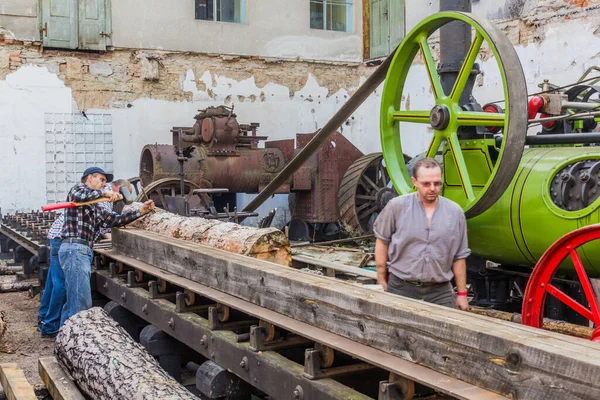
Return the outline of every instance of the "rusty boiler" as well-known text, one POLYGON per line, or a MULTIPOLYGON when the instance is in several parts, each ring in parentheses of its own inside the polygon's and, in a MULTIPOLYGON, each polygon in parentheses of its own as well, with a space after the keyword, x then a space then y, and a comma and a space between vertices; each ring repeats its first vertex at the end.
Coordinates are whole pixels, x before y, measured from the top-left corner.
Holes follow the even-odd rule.
MULTIPOLYGON (((193 182, 202 188, 228 188, 230 193, 258 193, 284 166, 286 161, 283 152, 277 148, 258 148, 259 142, 268 138, 264 136, 257 136, 258 123, 239 124, 231 107, 219 106, 201 110, 195 117, 196 121, 192 128, 182 128, 184 167, 185 179, 193 182)), ((143 186, 163 178, 179 178, 179 164, 177 152, 178 142, 177 127, 173 131, 173 145, 148 144, 143 148, 140 163, 140 179, 143 186)), ((277 193, 289 193, 289 185, 283 185, 277 193)))

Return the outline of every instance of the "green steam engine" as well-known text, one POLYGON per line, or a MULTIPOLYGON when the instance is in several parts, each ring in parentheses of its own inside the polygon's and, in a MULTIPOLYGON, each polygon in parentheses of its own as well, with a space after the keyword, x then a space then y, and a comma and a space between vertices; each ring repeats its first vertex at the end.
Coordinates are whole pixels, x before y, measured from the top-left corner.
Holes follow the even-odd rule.
MULTIPOLYGON (((401 142, 402 136, 415 131, 414 123, 428 125, 433 138, 423 156, 440 158, 444 167, 443 195, 459 203, 465 211, 468 223, 469 242, 474 254, 493 262, 470 270, 476 302, 491 307, 518 297, 524 324, 541 327, 543 315, 550 316, 560 306, 600 327, 600 311, 589 278, 600 278, 600 207, 600 150, 595 118, 599 115, 598 89, 594 84, 599 78, 587 78, 587 74, 575 84, 560 88, 544 82, 539 93, 528 96, 524 75, 516 51, 506 36, 490 22, 463 12, 441 12, 422 21, 407 35, 396 51, 387 73, 381 104, 381 139, 386 167, 397 192, 403 194, 413 190, 409 175, 410 163, 405 163, 401 142), (431 107, 422 109, 409 109, 403 97, 411 68, 425 70, 431 85, 431 107), (471 95, 475 80, 480 71, 479 60, 486 62, 486 75, 498 76, 500 100, 481 106, 471 95), (434 60, 438 47, 441 53, 439 63, 434 60), (542 130, 537 134, 529 134, 535 126, 542 130), (487 70, 495 63, 493 71, 487 70)), ((600 342, 600 329, 596 328, 593 339, 600 342)), ((452 10, 461 9, 457 2, 449 1, 452 10)))

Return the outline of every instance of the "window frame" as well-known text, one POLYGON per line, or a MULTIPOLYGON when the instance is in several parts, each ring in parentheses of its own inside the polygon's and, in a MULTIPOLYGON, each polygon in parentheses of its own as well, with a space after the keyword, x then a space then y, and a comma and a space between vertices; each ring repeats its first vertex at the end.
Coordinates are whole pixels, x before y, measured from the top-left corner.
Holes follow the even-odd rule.
POLYGON ((318 30, 322 31, 341 32, 350 33, 354 32, 354 15, 353 17, 355 3, 354 5, 354 0, 309 0, 309 23, 310 29, 318 30), (338 5, 344 5, 346 8, 346 20, 345 22, 346 26, 346 30, 337 30, 330 27, 328 29, 328 23, 329 23, 327 15, 327 8, 330 4, 331 6, 338 5), (312 24, 310 12, 310 8, 312 4, 321 4, 323 8, 323 28, 313 27, 312 24))
POLYGON ((211 1, 213 8, 213 18, 209 19, 197 18, 197 14, 196 12, 197 6, 196 2, 199 0, 195 0, 194 15, 194 19, 198 21, 203 21, 225 23, 246 24, 246 0, 240 0, 240 21, 223 21, 216 18, 220 14, 218 10, 217 3, 218 0, 206 0, 207 2, 211 1))

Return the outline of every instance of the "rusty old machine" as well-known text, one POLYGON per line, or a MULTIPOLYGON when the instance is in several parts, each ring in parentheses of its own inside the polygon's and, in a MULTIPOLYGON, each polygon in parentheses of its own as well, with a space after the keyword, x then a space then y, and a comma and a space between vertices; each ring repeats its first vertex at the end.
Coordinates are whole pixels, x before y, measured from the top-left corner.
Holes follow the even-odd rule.
MULTIPOLYGON (((143 148, 140 163, 140 182, 146 193, 165 209, 176 210, 185 207, 182 203, 178 206, 174 204, 183 192, 190 213, 206 217, 230 217, 233 213, 241 219, 251 215, 246 212, 239 212, 235 209, 237 193, 258 194, 280 173, 286 164, 308 144, 315 134, 297 134, 295 139, 267 141, 261 149, 258 145, 268 137, 257 135, 258 123, 240 124, 232 107, 218 106, 201 110, 195 117, 195 122, 192 128, 173 128, 173 144, 149 144, 143 148)), ((315 234, 330 236, 338 234, 340 225, 347 231, 360 234, 369 232, 376 216, 395 193, 383 164, 382 153, 364 155, 340 133, 336 132, 290 176, 276 188, 273 194, 284 193, 289 195, 290 222, 289 231, 291 239, 304 240, 313 238, 315 234), (331 202, 337 198, 340 202, 331 202)))

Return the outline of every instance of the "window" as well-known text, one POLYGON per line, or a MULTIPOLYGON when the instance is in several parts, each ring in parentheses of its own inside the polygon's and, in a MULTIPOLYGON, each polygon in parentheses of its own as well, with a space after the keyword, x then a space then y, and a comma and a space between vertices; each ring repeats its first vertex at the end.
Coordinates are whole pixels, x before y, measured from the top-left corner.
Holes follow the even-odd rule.
POLYGON ((111 45, 111 33, 110 0, 40 0, 40 6, 41 10, 39 32, 43 45, 47 47, 104 51, 106 47, 111 45))
POLYGON ((214 21, 240 23, 245 23, 245 0, 196 0, 195 15, 195 19, 214 21))
POLYGON ((396 0, 369 0, 369 14, 370 18, 369 23, 369 57, 373 58, 387 56, 400 42, 404 38, 405 16, 405 12, 404 1, 396 0))
POLYGON ((351 32, 352 30, 352 0, 310 0, 310 27, 313 29, 318 29, 338 31, 351 32))

